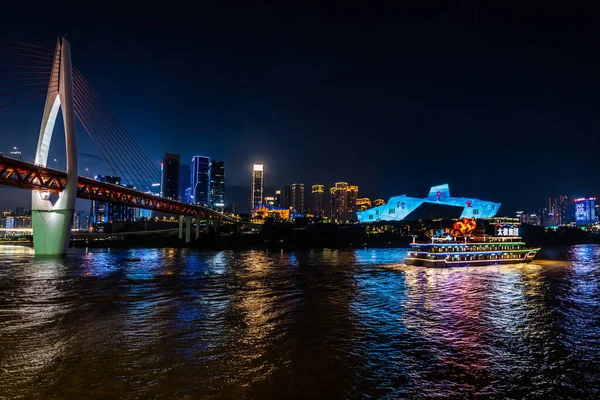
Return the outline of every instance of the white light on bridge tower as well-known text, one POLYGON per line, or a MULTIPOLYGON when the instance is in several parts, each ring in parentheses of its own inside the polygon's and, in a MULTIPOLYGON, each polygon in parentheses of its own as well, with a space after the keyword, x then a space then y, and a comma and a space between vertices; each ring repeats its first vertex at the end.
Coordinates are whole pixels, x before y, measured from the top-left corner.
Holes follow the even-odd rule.
POLYGON ((78 171, 77 151, 74 110, 73 105, 73 87, 70 43, 61 37, 57 43, 50 77, 49 88, 46 100, 35 159, 35 164, 43 167, 47 166, 50 145, 58 111, 62 109, 63 122, 65 131, 67 175, 66 185, 55 204, 50 203, 47 193, 32 191, 32 223, 34 243, 34 250, 36 255, 60 255, 66 252, 69 240, 73 218, 77 193, 78 171))

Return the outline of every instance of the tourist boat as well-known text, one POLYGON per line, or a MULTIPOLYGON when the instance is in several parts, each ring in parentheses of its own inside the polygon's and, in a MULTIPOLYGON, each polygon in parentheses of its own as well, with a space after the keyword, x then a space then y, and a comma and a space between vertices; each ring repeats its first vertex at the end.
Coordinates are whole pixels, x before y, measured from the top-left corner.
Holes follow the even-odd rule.
POLYGON ((418 243, 413 239, 405 264, 428 267, 454 267, 494 265, 524 263, 531 262, 540 249, 528 247, 518 234, 518 226, 496 226, 496 235, 487 235, 476 229, 477 225, 475 219, 465 219, 455 223, 452 229, 439 230, 429 234, 431 241, 427 243, 418 243))

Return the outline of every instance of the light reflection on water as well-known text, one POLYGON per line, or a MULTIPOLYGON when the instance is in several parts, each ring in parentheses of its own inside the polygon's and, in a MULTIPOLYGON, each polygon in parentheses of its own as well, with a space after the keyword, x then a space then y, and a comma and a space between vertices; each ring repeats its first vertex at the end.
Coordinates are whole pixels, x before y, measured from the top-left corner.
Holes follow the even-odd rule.
POLYGON ((165 249, 80 251, 62 259, 34 258, 30 249, 22 247, 0 247, 0 397, 20 398, 198 397, 216 395, 227 397, 389 397, 600 397, 600 247, 590 245, 546 249, 533 264, 473 268, 427 269, 402 265, 405 249, 316 250, 287 252, 244 251, 196 252, 188 250, 165 249))

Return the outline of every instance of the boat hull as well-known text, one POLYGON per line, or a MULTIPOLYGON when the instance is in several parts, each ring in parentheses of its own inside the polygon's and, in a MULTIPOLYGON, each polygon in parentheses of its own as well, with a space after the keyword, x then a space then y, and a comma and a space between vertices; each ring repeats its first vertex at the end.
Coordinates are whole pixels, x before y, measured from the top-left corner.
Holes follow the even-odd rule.
POLYGON ((525 258, 511 259, 501 259, 479 260, 452 261, 442 260, 431 260, 420 258, 405 258, 405 264, 414 266, 418 266, 430 268, 441 268, 464 267, 472 267, 487 266, 500 265, 530 263, 536 255, 529 253, 525 258))

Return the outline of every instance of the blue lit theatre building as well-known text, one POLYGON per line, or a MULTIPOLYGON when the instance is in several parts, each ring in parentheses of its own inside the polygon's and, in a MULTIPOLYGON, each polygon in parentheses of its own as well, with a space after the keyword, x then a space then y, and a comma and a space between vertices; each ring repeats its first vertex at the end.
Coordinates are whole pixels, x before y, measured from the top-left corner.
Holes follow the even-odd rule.
POLYGON ((495 217, 500 207, 499 203, 464 197, 451 197, 448 184, 431 187, 429 195, 423 198, 410 197, 406 195, 391 197, 386 204, 356 212, 358 221, 362 223, 367 223, 385 221, 395 221, 446 218, 490 218, 495 217))

